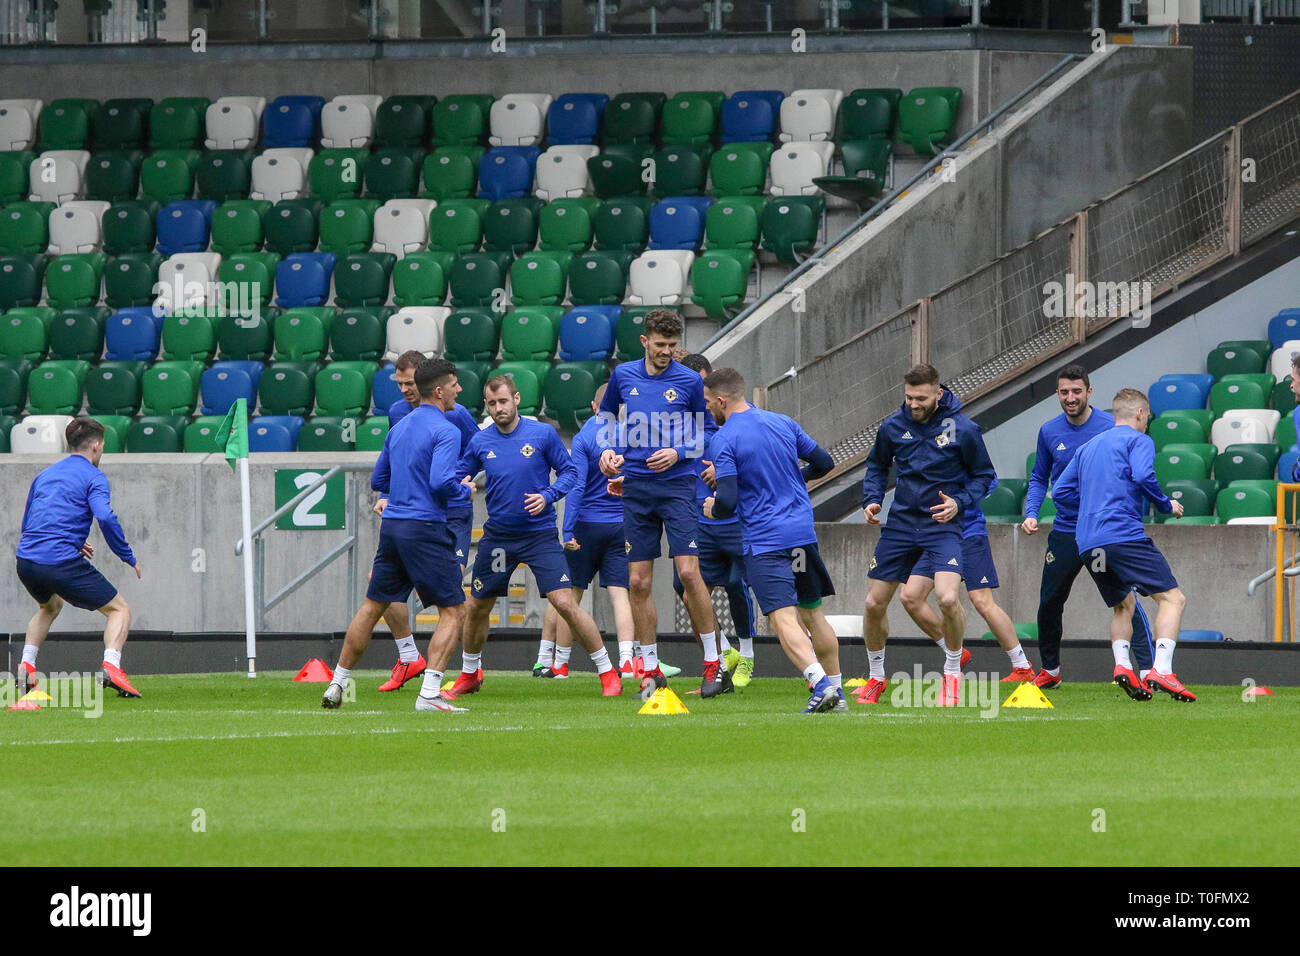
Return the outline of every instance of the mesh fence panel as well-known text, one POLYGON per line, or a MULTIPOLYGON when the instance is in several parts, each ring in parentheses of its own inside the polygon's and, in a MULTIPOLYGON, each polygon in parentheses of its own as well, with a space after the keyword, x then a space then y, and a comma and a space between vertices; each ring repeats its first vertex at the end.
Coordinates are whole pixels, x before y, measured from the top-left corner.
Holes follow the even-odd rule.
POLYGON ((829 451, 837 464, 867 451, 873 441, 878 424, 901 404, 901 380, 912 364, 911 344, 914 307, 855 337, 805 365, 795 377, 784 379, 768 388, 768 408, 795 418, 816 441, 829 451))
POLYGON ((1243 161, 1252 160, 1254 181, 1242 181, 1241 237, 1243 246, 1259 240, 1279 226, 1300 216, 1300 93, 1283 101, 1270 110, 1242 123, 1241 154, 1243 161))
MULTIPOLYGON (((1224 132, 1192 151, 1088 209, 1088 278, 1094 283, 1151 283, 1151 295, 1159 295, 1190 274, 1230 253, 1226 225, 1229 188, 1225 171, 1230 132, 1224 132)), ((1089 317, 1087 328, 1089 333, 1108 324, 1120 315, 1101 314, 1089 317)))
POLYGON ((1064 288, 1070 265, 1071 224, 1064 223, 978 271, 954 283, 931 298, 929 328, 929 362, 939 370, 945 384, 963 398, 979 393, 995 382, 1066 347, 1071 342, 1070 321, 1062 309, 1050 308, 1045 287, 1054 281, 1064 288))

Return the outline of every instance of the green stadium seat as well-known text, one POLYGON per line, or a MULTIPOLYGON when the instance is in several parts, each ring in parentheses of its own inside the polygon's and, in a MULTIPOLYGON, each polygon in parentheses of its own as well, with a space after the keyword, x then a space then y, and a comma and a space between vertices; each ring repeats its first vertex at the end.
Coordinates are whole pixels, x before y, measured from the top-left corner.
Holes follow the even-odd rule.
POLYGON ((1253 340, 1226 340, 1219 343, 1218 348, 1250 350, 1254 352, 1266 361, 1270 356, 1273 349, 1271 341, 1267 339, 1255 339, 1253 340))
POLYGON ((87 373, 85 389, 88 409, 91 414, 131 416, 137 412, 141 403, 141 382, 146 365, 142 362, 124 361, 120 362, 102 362, 87 373))
POLYGON ((762 238, 762 247, 776 255, 778 261, 790 265, 798 264, 813 251, 817 244, 824 200, 819 197, 781 197, 773 199, 766 204, 760 218, 762 238), (818 199, 817 203, 802 201, 805 199, 818 199))
POLYGON ((309 363, 277 361, 267 367, 261 376, 259 384, 259 405, 263 414, 278 415, 305 416, 310 412, 314 404, 314 393, 313 386, 315 367, 309 363))
POLYGON ((164 205, 173 201, 190 199, 194 191, 195 171, 200 155, 197 151, 168 150, 158 152, 146 157, 141 167, 140 180, 142 196, 164 205))
POLYGON ((899 104, 898 123, 900 139, 909 144, 918 155, 931 158, 939 149, 952 141, 962 93, 961 89, 949 87, 926 87, 910 90, 899 104))
POLYGON ((757 250, 760 239, 760 216, 766 204, 765 200, 760 197, 723 198, 710 206, 706 214, 706 246, 708 250, 727 249, 757 250))
POLYGON ((391 253, 352 253, 340 260, 334 271, 335 301, 340 307, 363 306, 382 306, 388 301, 390 294, 390 278, 398 257, 391 253))
POLYGON ((196 361, 204 364, 211 359, 216 349, 216 330, 214 322, 205 315, 193 314, 171 314, 164 318, 162 337, 162 355, 166 361, 196 361))
POLYGON ((844 142, 877 139, 892 141, 895 135, 899 106, 903 93, 899 88, 862 88, 851 91, 841 103, 839 116, 840 128, 840 142, 844 142))
POLYGON ((148 120, 154 104, 151 99, 134 98, 107 99, 91 113, 92 135, 96 148, 115 149, 143 147, 148 140, 148 120))
POLYGON ((541 383, 549 369, 549 363, 541 362, 503 362, 492 370, 492 374, 508 374, 512 376, 516 389, 520 395, 519 414, 524 415, 536 415, 541 408, 542 398, 541 383))
POLYGON ((104 453, 109 454, 122 453, 125 449, 127 435, 131 421, 131 417, 120 415, 90 415, 89 417, 97 421, 105 427, 104 445, 104 453))
POLYGON ((476 416, 483 412, 484 402, 482 384, 490 373, 491 362, 472 362, 456 361, 458 380, 462 390, 457 401, 476 416))
POLYGON ((118 309, 151 305, 156 298, 155 287, 163 258, 160 254, 151 252, 121 255, 110 261, 104 269, 104 300, 106 305, 113 309, 118 309))
POLYGON ((336 199, 322 212, 319 222, 319 252, 333 252, 340 256, 369 250, 373 239, 373 220, 375 211, 379 208, 378 201, 373 199, 336 199))
POLYGON ((1231 454, 1239 452, 1249 452, 1260 456, 1265 459, 1269 466, 1270 475, 1264 477, 1269 477, 1276 467, 1282 451, 1275 443, 1235 443, 1227 446, 1223 449, 1223 454, 1231 454))
POLYGON ((844 171, 842 175, 814 177, 813 183, 827 193, 853 202, 864 211, 879 200, 884 188, 892 155, 892 143, 884 138, 860 141, 845 142, 841 149, 844 171))
POLYGON ((640 253, 647 245, 649 238, 649 217, 650 201, 643 197, 622 197, 609 200, 603 204, 594 217, 593 222, 596 249, 602 251, 640 253))
POLYGON ((101 220, 104 237, 103 251, 112 256, 136 253, 148 253, 154 250, 156 236, 155 223, 159 205, 151 200, 135 200, 124 202, 117 202, 106 211, 101 220))
POLYGON ((317 373, 314 383, 317 409, 322 415, 357 418, 370 408, 371 392, 371 383, 378 366, 371 362, 335 361, 317 373))
POLYGON ((513 362, 551 361, 554 357, 558 342, 558 326, 564 310, 558 307, 523 306, 504 315, 501 331, 502 353, 503 359, 513 362))
POLYGON ((1236 482, 1224 488, 1218 493, 1215 509, 1217 516, 1226 523, 1234 518, 1276 516, 1276 482, 1262 480, 1260 484, 1236 482), (1272 485, 1271 493, 1267 486, 1272 485))
POLYGON ((48 218, 56 208, 55 204, 47 202, 23 202, 9 203, 0 213, 0 254, 12 255, 44 253, 49 245, 48 218))
POLYGON ((672 144, 707 144, 716 141, 721 115, 721 109, 725 94, 719 91, 693 91, 674 94, 664 106, 661 116, 663 141, 666 146, 672 144))
MULTIPOLYGON (((1185 443, 1207 442, 1214 421, 1217 416, 1212 409, 1168 409, 1150 424, 1154 425, 1159 422, 1164 422, 1163 429, 1170 431, 1181 431, 1168 425, 1172 421, 1191 422, 1192 425, 1182 429, 1177 441, 1185 443), (1199 435, 1196 431, 1199 426, 1199 435)), ((1161 447, 1160 439, 1156 439, 1157 448, 1161 447)), ((1154 428, 1148 428, 1154 439, 1154 428)))
POLYGON ((718 198, 728 198, 760 195, 764 190, 768 169, 768 160, 772 151, 771 144, 762 144, 767 147, 765 153, 748 147, 755 144, 742 144, 734 143, 725 145, 711 156, 709 163, 712 195, 718 198))
POLYGON ((519 199, 506 199, 493 203, 483 215, 483 247, 485 251, 504 252, 519 256, 532 250, 537 243, 538 229, 537 214, 542 205, 539 200, 531 197, 519 199))
POLYGON ((640 341, 643 330, 645 314, 651 311, 650 307, 636 307, 623 310, 616 324, 616 359, 620 361, 630 361, 644 358, 644 348, 640 341))
POLYGON ((160 361, 149 367, 144 373, 141 384, 143 415, 153 416, 188 415, 193 413, 199 394, 199 382, 203 367, 203 362, 177 361, 160 361))
POLYGON ((456 94, 447 96, 433 106, 432 117, 433 127, 432 142, 435 147, 460 145, 465 146, 485 145, 488 133, 490 109, 495 98, 487 94, 456 94))
POLYGON ((1237 409, 1262 409, 1266 407, 1266 396, 1262 389, 1253 381, 1239 380, 1237 381, 1219 381, 1212 386, 1209 398, 1209 408, 1219 415, 1227 411, 1237 409))
POLYGON ((482 243, 483 235, 483 224, 479 201, 465 199, 441 201, 430 216, 430 249, 453 253, 457 255, 477 251, 482 243))
POLYGON ((615 253, 604 251, 594 251, 575 256, 569 268, 570 301, 574 305, 614 305, 622 302, 626 291, 628 253, 615 253))
POLYGON ((1255 374, 1245 373, 1233 373, 1222 376, 1217 383, 1234 383, 1249 382, 1256 385, 1267 402, 1278 382, 1269 372, 1255 374))
POLYGON ((999 479, 999 484, 983 499, 978 504, 983 514, 990 519, 1013 517, 1018 521, 1021 516, 1021 497, 1014 488, 1008 487, 999 479))
POLYGON ((1276 466, 1276 455, 1272 463, 1264 456, 1246 446, 1237 445, 1237 451, 1224 451, 1215 458, 1213 469, 1213 476, 1222 486, 1241 479, 1265 479, 1271 477, 1276 466))
POLYGON ((585 251, 591 246, 594 236, 594 216, 603 203, 593 197, 572 197, 553 200, 543 207, 538 217, 539 247, 540 251, 558 251, 576 253, 585 251))
POLYGON ((1229 374, 1256 374, 1265 372, 1267 353, 1262 354, 1254 349, 1234 344, 1224 344, 1211 351, 1206 359, 1207 371, 1217 379, 1229 374))
POLYGON ((691 268, 692 302, 704 308, 707 315, 716 321, 727 322, 743 308, 748 291, 749 279, 756 257, 752 250, 733 250, 709 250, 696 258, 691 268))
POLYGON ((1289 414, 1284 414, 1278 423, 1275 435, 1276 442, 1283 451, 1287 450, 1297 443, 1297 435, 1293 417, 1289 414))
POLYGON ((340 199, 355 198, 360 195, 364 181, 365 167, 369 159, 369 151, 365 149, 325 149, 315 155, 310 162, 309 177, 311 194, 327 203, 340 199))
POLYGON ((616 94, 607 104, 604 115, 604 138, 606 149, 615 144, 650 144, 655 136, 667 96, 662 92, 633 92, 616 94))
MULTIPOLYGON (((29 179, 30 165, 36 158, 36 154, 29 151, 0 151, 0 205, 5 205, 26 199, 29 194, 29 179)), ((86 198, 101 198, 90 195, 86 198)))
POLYGON ((547 306, 558 305, 565 300, 567 288, 567 273, 572 256, 566 252, 528 252, 513 263, 510 273, 512 301, 517 305, 547 306))
POLYGON ((138 419, 130 425, 127 436, 126 451, 131 454, 142 453, 146 454, 177 453, 184 451, 184 433, 189 424, 186 416, 146 416, 138 419))
POLYGON ((588 367, 593 363, 573 362, 560 362, 551 368, 546 377, 544 387, 544 402, 547 415, 559 422, 562 428, 575 431, 592 415, 591 406, 597 387, 604 381, 588 367))
MULTIPOLYGON (((275 358, 276 362, 295 361, 316 361, 326 355, 329 325, 319 308, 292 308, 286 310, 274 319, 273 330, 275 345, 275 358)), ((303 414, 301 413, 277 412, 273 414, 303 414)))
POLYGON ((68 98, 53 100, 45 105, 39 117, 39 136, 37 148, 38 152, 53 150, 84 150, 91 138, 91 117, 100 105, 97 100, 68 98))
POLYGON ((469 199, 476 194, 478 183, 478 168, 480 160, 486 151, 482 146, 444 146, 436 149, 423 160, 422 169, 424 186, 421 196, 442 202, 450 200, 469 199))
POLYGON ((500 327, 490 311, 486 309, 456 309, 444 321, 444 343, 445 357, 457 363, 482 361, 489 362, 496 357, 500 344, 500 327))
POLYGON ((407 253, 395 266, 392 279, 394 304, 400 307, 409 306, 441 306, 447 298, 447 278, 438 254, 431 252, 407 253))
POLYGON ((592 181, 595 195, 604 200, 629 197, 644 197, 649 186, 649 161, 653 153, 652 147, 639 145, 609 146, 605 151, 587 160, 588 174, 592 181))
MULTIPOLYGON (((85 199, 116 203, 136 199, 139 191, 140 170, 144 159, 143 152, 132 150, 96 152, 87 165, 85 172, 85 199)), ((24 168, 24 187, 27 182, 27 172, 24 168)), ((24 197, 28 191, 23 188, 24 197)))
POLYGON ((452 304, 457 308, 490 306, 498 298, 498 290, 505 291, 509 265, 511 258, 509 253, 480 252, 463 255, 454 262, 449 278, 452 304))
POLYGON ((223 260, 218 271, 218 276, 223 285, 223 290, 234 291, 232 301, 225 303, 225 310, 234 315, 241 310, 235 307, 241 302, 248 304, 258 302, 264 307, 270 302, 274 291, 274 279, 281 256, 268 252, 236 253, 223 260))
POLYGON ((0 309, 6 310, 21 306, 36 306, 41 298, 44 273, 48 259, 45 255, 12 255, 0 256, 0 309))
POLYGON ((263 218, 273 205, 265 200, 226 200, 213 214, 211 228, 211 244, 213 250, 225 256, 241 253, 259 252, 263 245, 263 218))
POLYGON ((386 322, 392 310, 387 307, 350 307, 342 310, 332 321, 330 327, 330 342, 331 356, 334 360, 375 362, 379 360, 385 351, 386 339, 386 322))
POLYGON ((26 406, 27 384, 33 364, 25 360, 10 360, 0 359, 0 414, 11 415, 18 413, 26 406))
POLYGON ((299 432, 297 447, 298 451, 324 452, 342 452, 356 450, 356 440, 359 433, 358 419, 354 416, 349 417, 335 416, 318 416, 305 423, 299 432))
POLYGON ((218 442, 217 435, 220 427, 224 420, 224 416, 201 416, 186 427, 183 437, 183 450, 188 453, 220 453, 224 451, 224 443, 218 442))
POLYGON ((27 384, 29 413, 36 415, 76 415, 81 411, 84 395, 84 383, 89 366, 89 362, 73 360, 51 360, 43 363, 30 373, 27 384))
POLYGON ((32 309, 14 309, 0 317, 0 359, 25 360, 35 363, 43 360, 48 347, 48 330, 44 319, 32 309))
POLYGON ((98 361, 103 351, 106 325, 109 311, 101 306, 71 308, 60 312, 49 327, 50 358, 66 360, 98 361))
POLYGON ((1157 452, 1155 460, 1155 475, 1162 485, 1172 480, 1187 479, 1203 479, 1209 477, 1210 468, 1200 455, 1188 453, 1180 450, 1188 446, 1179 445, 1157 452))
POLYGON ((1163 446, 1157 453, 1157 459, 1164 454, 1176 454, 1185 458, 1191 457, 1199 459, 1204 466, 1207 478, 1219 451, 1210 443, 1171 443, 1163 446))
POLYGON ((203 145, 206 111, 210 100, 202 97, 168 97, 153 106, 149 115, 149 147, 154 150, 169 149, 196 149, 203 145))
POLYGON ((366 165, 365 176, 365 195, 385 202, 390 199, 414 197, 418 189, 419 175, 425 152, 420 149, 396 148, 385 148, 375 152, 366 165))
POLYGON ((387 415, 368 418, 357 427, 357 436, 355 446, 355 451, 382 451, 389 426, 387 415))
POLYGON ((254 320, 228 315, 218 322, 218 345, 222 360, 243 360, 265 361, 270 356, 273 346, 273 316, 266 314, 254 320))
POLYGON ((64 309, 98 305, 101 299, 102 278, 107 258, 103 253, 59 255, 45 270, 46 299, 49 306, 60 310, 64 309))
POLYGON ((430 95, 393 95, 384 100, 376 114, 374 142, 378 146, 422 146, 429 140, 431 129, 431 116, 438 97, 430 95))
POLYGON ((310 252, 315 250, 318 240, 321 205, 318 199, 294 199, 277 202, 263 217, 263 231, 265 248, 284 257, 296 252, 310 252))
POLYGON ((1269 393, 1269 407, 1279 411, 1284 418, 1290 415, 1296 404, 1295 398, 1290 386, 1289 378, 1275 383, 1269 393))
POLYGON ((247 200, 251 189, 251 169, 254 156, 250 150, 215 150, 201 154, 195 165, 195 185, 197 198, 222 203, 247 200))
POLYGON ((709 171, 699 153, 694 150, 678 147, 667 146, 652 155, 654 176, 652 190, 658 197, 693 195, 704 193, 709 171))

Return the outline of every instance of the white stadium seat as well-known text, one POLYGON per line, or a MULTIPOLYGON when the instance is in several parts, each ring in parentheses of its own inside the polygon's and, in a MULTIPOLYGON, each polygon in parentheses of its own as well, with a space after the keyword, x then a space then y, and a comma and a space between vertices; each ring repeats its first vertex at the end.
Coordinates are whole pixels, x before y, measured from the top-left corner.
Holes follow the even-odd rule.
POLYGON ((545 117, 553 98, 548 94, 529 94, 511 93, 493 102, 489 115, 490 132, 489 143, 494 146, 530 146, 539 144, 544 136, 545 117))
POLYGON ((554 199, 585 196, 591 193, 592 187, 586 164, 587 159, 600 153, 595 145, 561 145, 548 148, 538 159, 535 174, 535 196, 549 202, 554 199))
POLYGON ((833 139, 838 109, 844 95, 841 89, 806 89, 796 91, 783 98, 780 109, 780 141, 784 143, 806 141, 824 141, 833 139))
POLYGON ((31 201, 43 201, 60 203, 81 198, 84 190, 84 174, 91 154, 84 150, 53 150, 41 153, 29 166, 30 197, 31 201))
POLYGON ((1273 351, 1270 361, 1270 370, 1273 376, 1280 380, 1289 378, 1291 372, 1293 356, 1300 354, 1300 340, 1288 340, 1273 351))
POLYGON ((389 252, 402 259, 408 252, 422 251, 428 247, 430 216, 437 202, 430 199, 392 199, 375 211, 372 252, 389 252))
POLYGON ((323 148, 365 148, 369 146, 374 134, 375 117, 383 99, 381 95, 341 95, 333 98, 323 108, 321 117, 322 133, 321 144, 323 148))
POLYGON ((164 287, 163 297, 167 299, 166 310, 172 312, 183 307, 216 306, 216 284, 222 259, 220 254, 212 252, 174 254, 164 261, 159 269, 158 282, 164 287))
POLYGON ((1229 519, 1225 524, 1232 525, 1245 525, 1272 526, 1277 523, 1276 516, 1249 516, 1229 519))
POLYGON ((385 361, 394 361, 404 352, 410 350, 420 351, 427 357, 432 357, 443 350, 443 324, 452 311, 446 307, 403 307, 387 320, 385 361))
POLYGON ((630 264, 627 303, 636 306, 674 306, 680 304, 685 296, 691 267, 695 257, 693 252, 686 250, 655 250, 645 252, 630 264))
POLYGON ((770 194, 774 196, 789 196, 816 195, 821 191, 812 181, 817 177, 827 175, 834 150, 834 142, 799 142, 783 145, 773 152, 770 163, 771 186, 770 194))
POLYGON ((308 188, 308 168, 314 155, 311 149, 294 147, 269 149, 255 157, 252 165, 250 199, 277 202, 306 196, 308 188))
POLYGON ((208 106, 205 116, 206 139, 205 144, 208 150, 253 148, 258 140, 261 119, 266 103, 265 97, 228 96, 220 98, 208 106))
POLYGON ((0 99, 0 151, 22 151, 32 149, 37 138, 38 119, 43 103, 38 99, 0 99))
POLYGON ((49 252, 56 255, 99 252, 103 239, 101 222, 103 214, 111 206, 107 201, 81 200, 64 203, 50 215, 48 224, 50 236, 49 252))
POLYGON ((68 451, 65 438, 66 427, 72 420, 72 416, 62 415, 34 415, 27 418, 11 427, 10 438, 11 452, 15 454, 61 454, 68 451))
POLYGON ((1228 411, 1213 423, 1210 439, 1216 448, 1223 449, 1232 444, 1245 443, 1272 443, 1275 439, 1276 429, 1281 416, 1277 410, 1265 409, 1237 409, 1228 411))

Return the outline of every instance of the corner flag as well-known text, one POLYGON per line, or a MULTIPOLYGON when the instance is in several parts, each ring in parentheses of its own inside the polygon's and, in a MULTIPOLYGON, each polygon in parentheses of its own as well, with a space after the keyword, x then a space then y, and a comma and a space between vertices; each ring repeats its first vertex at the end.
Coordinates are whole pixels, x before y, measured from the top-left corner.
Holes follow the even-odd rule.
POLYGON ((248 458, 249 450, 247 428, 247 400, 240 397, 230 409, 218 428, 215 438, 218 443, 224 446, 225 456, 233 471, 236 470, 236 460, 248 458))

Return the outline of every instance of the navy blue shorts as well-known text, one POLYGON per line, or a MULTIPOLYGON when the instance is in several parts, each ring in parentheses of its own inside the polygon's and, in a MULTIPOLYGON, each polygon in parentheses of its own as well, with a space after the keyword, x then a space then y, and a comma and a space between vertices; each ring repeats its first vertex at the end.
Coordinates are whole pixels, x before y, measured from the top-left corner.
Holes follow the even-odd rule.
POLYGON ((585 522, 580 520, 575 523, 573 535, 580 545, 577 551, 565 549, 564 553, 573 587, 587 589, 599 570, 601 586, 627 588, 629 584, 629 572, 623 525, 615 522, 585 522))
POLYGON ((932 535, 927 539, 919 541, 908 532, 890 532, 887 526, 882 532, 869 567, 868 578, 904 584, 912 573, 932 578, 935 570, 962 572, 963 548, 959 534, 932 535))
POLYGON ((798 547, 744 557, 747 581, 765 615, 785 607, 800 605, 814 605, 822 599, 835 594, 834 587, 822 560, 816 542, 798 547))
MULTIPOLYGON (((999 588, 999 583, 987 534, 962 538, 962 575, 967 591, 999 588)), ((932 578, 935 570, 943 570, 943 568, 935 568, 928 553, 920 559, 913 568, 911 574, 932 578)))
MULTIPOLYGON (((1125 597, 1131 587, 1144 596, 1171 590, 1178 586, 1167 561, 1149 537, 1139 541, 1112 544, 1080 552, 1080 556, 1100 589, 1113 595, 1122 592, 1125 597)), ((1124 599, 1112 602, 1107 596, 1107 605, 1113 607, 1124 599)))
POLYGON ((454 548, 458 563, 462 567, 468 564, 468 558, 471 548, 473 517, 473 512, 471 510, 458 513, 448 513, 446 523, 453 535, 455 543, 454 548))
POLYGON ((685 474, 669 479, 625 477, 623 494, 625 549, 629 562, 653 560, 661 555, 660 538, 666 530, 669 543, 669 556, 698 555, 697 535, 699 527, 696 492, 697 475, 685 474))
POLYGON ((66 602, 83 609, 96 610, 108 604, 119 592, 86 558, 78 557, 69 561, 54 565, 37 563, 23 558, 17 558, 17 570, 19 578, 31 596, 40 604, 45 604, 56 594, 66 602))
POLYGON ((464 603, 462 573, 454 552, 455 538, 445 523, 411 519, 382 519, 379 540, 366 597, 377 602, 404 603, 413 588, 425 607, 450 607, 464 603))
POLYGON ((537 583, 539 591, 543 596, 555 590, 573 587, 563 547, 554 529, 535 532, 508 532, 495 535, 489 523, 485 528, 478 544, 474 563, 471 593, 475 598, 495 598, 507 595, 510 577, 519 564, 527 565, 537 583))
POLYGON ((699 564, 702 577, 707 587, 711 588, 727 585, 735 579, 743 576, 745 558, 742 539, 741 523, 736 521, 722 524, 699 523, 699 536, 696 540, 699 545, 699 564))

